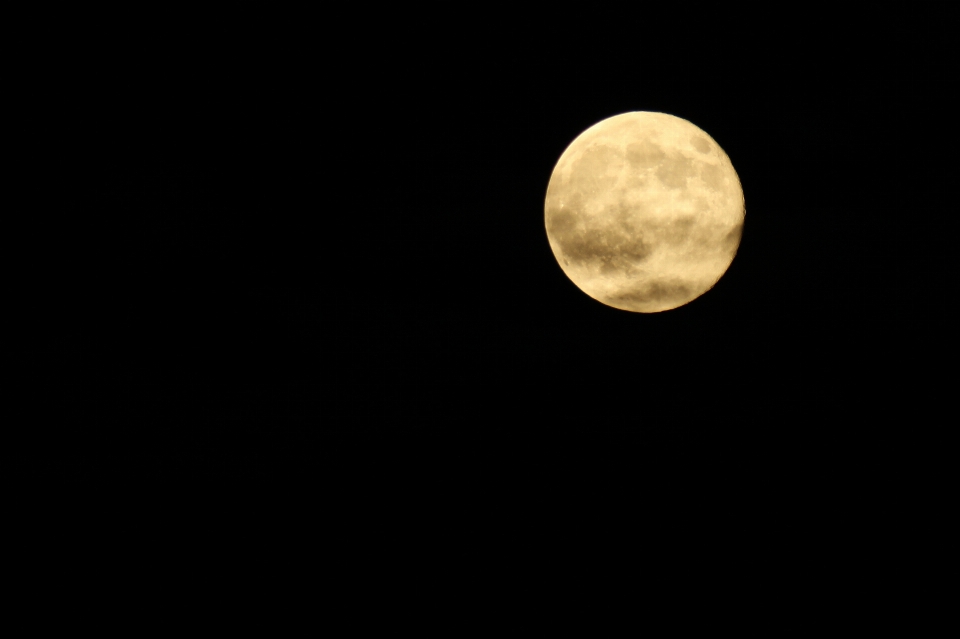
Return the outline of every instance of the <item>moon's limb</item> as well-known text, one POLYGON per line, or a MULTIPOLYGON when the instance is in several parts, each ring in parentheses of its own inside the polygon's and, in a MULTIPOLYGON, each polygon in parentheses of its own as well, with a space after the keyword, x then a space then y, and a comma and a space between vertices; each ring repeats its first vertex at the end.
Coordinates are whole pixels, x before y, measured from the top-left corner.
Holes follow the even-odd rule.
POLYGON ((550 245, 562 269, 579 288, 595 299, 613 307, 638 312, 658 312, 684 305, 710 289, 730 266, 739 245, 744 221, 744 200, 739 180, 727 155, 711 137, 690 122, 664 113, 635 112, 614 116, 595 125, 579 136, 563 153, 552 174, 545 201, 545 225, 550 245))

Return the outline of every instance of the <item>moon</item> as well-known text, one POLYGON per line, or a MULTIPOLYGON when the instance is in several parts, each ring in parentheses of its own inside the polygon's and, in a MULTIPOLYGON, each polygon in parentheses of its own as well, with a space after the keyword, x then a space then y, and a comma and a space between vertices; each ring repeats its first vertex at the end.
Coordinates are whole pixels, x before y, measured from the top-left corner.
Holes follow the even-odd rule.
POLYGON ((683 306, 712 288, 732 263, 741 240, 746 208, 741 183, 727 154, 709 135, 687 120, 669 114, 643 111, 620 114, 603 120, 584 131, 564 150, 551 175, 545 200, 545 225, 550 246, 562 270, 577 287, 594 299, 612 307, 632 312, 655 313, 683 306))

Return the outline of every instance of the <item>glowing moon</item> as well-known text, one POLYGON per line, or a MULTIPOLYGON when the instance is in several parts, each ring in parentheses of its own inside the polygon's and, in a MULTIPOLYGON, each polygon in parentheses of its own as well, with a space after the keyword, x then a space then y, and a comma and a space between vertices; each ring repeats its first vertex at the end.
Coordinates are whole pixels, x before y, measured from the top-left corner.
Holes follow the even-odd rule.
POLYGON ((686 304, 712 288, 732 262, 741 240, 745 211, 742 185, 727 155, 711 137, 690 122, 665 113, 632 112, 611 117, 592 126, 575 139, 562 154, 552 174, 545 201, 545 223, 550 246, 563 271, 584 293, 609 306, 630 311, 650 313, 672 309, 686 304))

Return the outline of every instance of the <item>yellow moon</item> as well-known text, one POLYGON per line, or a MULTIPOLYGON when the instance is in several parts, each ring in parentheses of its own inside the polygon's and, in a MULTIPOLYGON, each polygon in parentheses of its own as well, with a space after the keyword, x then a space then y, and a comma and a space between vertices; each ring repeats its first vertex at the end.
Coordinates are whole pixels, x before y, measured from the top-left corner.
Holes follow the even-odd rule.
POLYGON ((647 313, 666 311, 686 304, 712 288, 730 265, 740 244, 745 214, 744 197, 739 179, 728 156, 710 136, 689 121, 662 112, 629 112, 606 119, 585 130, 565 149, 551 175, 545 201, 545 225, 550 246, 564 273, 587 295, 605 304, 623 310, 647 313))

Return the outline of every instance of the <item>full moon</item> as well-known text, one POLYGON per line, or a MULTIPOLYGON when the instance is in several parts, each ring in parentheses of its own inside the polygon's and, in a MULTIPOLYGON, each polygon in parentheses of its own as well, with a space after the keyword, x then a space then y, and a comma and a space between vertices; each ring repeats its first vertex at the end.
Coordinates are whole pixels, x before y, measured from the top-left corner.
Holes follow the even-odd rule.
POLYGON ((545 201, 545 223, 549 243, 562 270, 579 289, 604 304, 623 310, 646 313, 661 312, 687 304, 713 287, 731 264, 740 243, 745 215, 744 198, 739 179, 728 156, 710 136, 689 121, 662 112, 630 112, 611 117, 588 128, 565 149, 551 175, 545 201))

